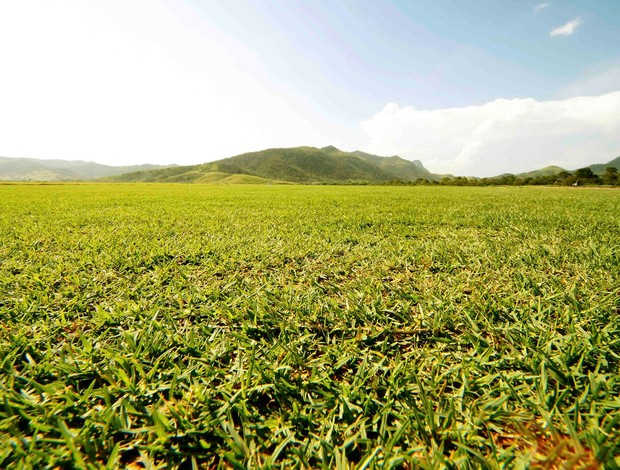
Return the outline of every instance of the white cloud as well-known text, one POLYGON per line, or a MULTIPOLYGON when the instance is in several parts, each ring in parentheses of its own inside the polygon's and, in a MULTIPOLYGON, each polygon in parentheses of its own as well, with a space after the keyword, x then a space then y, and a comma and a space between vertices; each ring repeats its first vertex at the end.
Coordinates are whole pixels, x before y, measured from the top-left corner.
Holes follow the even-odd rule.
POLYGON ((568 36, 573 34, 576 30, 582 23, 582 20, 578 17, 577 17, 563 25, 552 30, 549 34, 551 37, 560 36, 568 36))
POLYGON ((397 154, 410 159, 419 159, 433 172, 466 175, 489 176, 509 172, 527 171, 554 164, 570 169, 597 162, 606 162, 620 154, 620 91, 599 96, 571 98, 557 101, 539 101, 532 99, 500 99, 478 106, 432 110, 420 110, 391 103, 361 125, 370 140, 366 151, 383 155, 397 154))
POLYGON ((534 7, 534 11, 537 12, 541 11, 549 7, 551 3, 547 2, 543 2, 541 3, 540 3, 534 7))

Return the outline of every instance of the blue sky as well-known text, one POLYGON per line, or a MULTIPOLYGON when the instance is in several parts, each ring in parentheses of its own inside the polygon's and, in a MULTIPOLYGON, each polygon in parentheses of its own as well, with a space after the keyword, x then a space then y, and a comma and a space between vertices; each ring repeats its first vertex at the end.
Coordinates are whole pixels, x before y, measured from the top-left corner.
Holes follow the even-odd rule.
POLYGON ((433 171, 458 174, 487 175, 510 171, 525 171, 552 163, 571 168, 620 156, 620 5, 617 0, 584 1, 466 0, 355 1, 213 0, 55 0, 0 1, 0 156, 81 159, 114 164, 143 163, 197 163, 270 147, 335 145, 345 150, 362 150, 420 160, 433 171))
POLYGON ((350 0, 303 2, 279 1, 253 2, 222 2, 220 7, 195 2, 199 10, 221 28, 257 52, 274 78, 289 83, 297 89, 306 91, 313 100, 328 108, 333 101, 345 104, 341 111, 345 116, 356 116, 371 113, 388 100, 423 108, 456 107, 513 97, 555 98, 578 77, 597 65, 620 60, 618 44, 620 37, 620 5, 615 1, 563 2, 535 10, 542 2, 479 0, 408 1, 388 2, 350 0), (585 23, 578 35, 560 40, 549 36, 549 31, 577 17, 585 23))

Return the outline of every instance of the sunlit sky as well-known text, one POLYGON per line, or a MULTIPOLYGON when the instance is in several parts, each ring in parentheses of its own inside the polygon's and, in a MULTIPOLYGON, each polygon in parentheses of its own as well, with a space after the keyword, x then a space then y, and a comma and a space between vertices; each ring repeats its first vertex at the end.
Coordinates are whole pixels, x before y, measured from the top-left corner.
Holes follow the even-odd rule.
POLYGON ((334 145, 340 148, 421 160, 432 172, 482 176, 531 170, 553 164, 571 169, 620 156, 620 2, 616 0, 394 0, 0 0, 0 156, 75 159, 118 165, 139 163, 180 164, 201 163, 263 148, 334 145))

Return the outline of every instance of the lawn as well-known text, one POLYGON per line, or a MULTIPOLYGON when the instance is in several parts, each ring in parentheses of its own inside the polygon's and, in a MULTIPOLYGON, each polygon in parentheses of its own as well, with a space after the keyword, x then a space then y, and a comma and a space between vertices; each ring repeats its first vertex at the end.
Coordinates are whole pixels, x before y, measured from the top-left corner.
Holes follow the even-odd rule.
POLYGON ((471 468, 574 467, 620 466, 620 190, 521 187, 221 186, 148 184, 0 185, 0 467, 34 468, 256 468, 471 468))

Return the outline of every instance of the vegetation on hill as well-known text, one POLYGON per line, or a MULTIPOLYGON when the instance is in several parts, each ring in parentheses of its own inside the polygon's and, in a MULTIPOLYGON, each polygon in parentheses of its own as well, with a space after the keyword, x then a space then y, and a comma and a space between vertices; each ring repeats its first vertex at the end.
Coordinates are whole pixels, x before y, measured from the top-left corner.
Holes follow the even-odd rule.
POLYGON ((618 156, 618 157, 605 164, 595 164, 588 166, 595 174, 601 175, 606 172, 607 168, 611 167, 620 170, 620 156, 618 156))
POLYGON ((243 174, 261 178, 267 181, 303 183, 375 183, 393 180, 410 181, 422 178, 433 180, 439 179, 423 167, 420 162, 413 162, 397 157, 382 157, 360 152, 344 152, 332 146, 322 148, 304 147, 269 149, 257 152, 251 152, 209 163, 144 172, 138 172, 117 176, 111 180, 124 182, 137 181, 162 182, 203 182, 212 180, 209 174, 214 173, 232 175, 243 174))
POLYGON ((144 171, 165 167, 161 165, 148 164, 127 166, 116 166, 104 165, 93 162, 61 160, 44 160, 29 158, 18 158, 0 157, 0 180, 7 181, 68 181, 91 180, 140 170, 144 171))
POLYGON ((108 180, 122 182, 167 182, 230 183, 241 180, 231 175, 253 175, 255 183, 280 183, 285 182, 304 183, 360 184, 411 185, 432 185, 436 184, 462 186, 519 185, 618 185, 618 177, 613 171, 620 168, 620 156, 606 164, 596 164, 571 172, 557 166, 550 166, 526 173, 508 174, 486 178, 460 177, 433 174, 427 170, 419 160, 409 161, 397 156, 383 157, 359 151, 344 152, 331 146, 323 148, 304 147, 269 149, 257 152, 252 152, 209 163, 147 171, 142 171, 119 175, 108 180))
POLYGON ((427 185, 438 184, 452 186, 488 186, 503 185, 522 186, 527 185, 582 186, 603 185, 615 187, 620 185, 620 178, 618 174, 620 167, 620 156, 606 164, 597 164, 578 169, 573 172, 568 171, 556 166, 551 166, 530 172, 518 174, 505 174, 495 177, 481 178, 445 176, 439 182, 426 180, 419 180, 412 182, 393 181, 388 183, 394 185, 427 185))
POLYGON ((392 178, 408 181, 414 181, 420 179, 435 180, 439 180, 438 176, 433 174, 424 167, 421 161, 417 160, 413 161, 407 160, 397 156, 386 157, 382 157, 359 151, 352 152, 365 160, 376 165, 392 178))
MULTIPOLYGON (((567 170, 557 166, 552 165, 540 169, 515 175, 518 178, 524 179, 527 178, 537 178, 542 177, 555 176, 567 170)), ((501 177, 506 175, 500 175, 501 177)))
POLYGON ((288 186, 123 185, 0 186, 0 468, 84 469, 121 468, 254 468, 381 469, 617 468, 620 461, 620 260, 618 247, 620 191, 570 191, 566 189, 510 188, 288 186))
POLYGON ((511 185, 618 185, 618 177, 614 170, 620 170, 620 157, 605 164, 595 164, 571 172, 557 166, 550 166, 529 172, 517 174, 505 174, 490 178, 460 177, 433 174, 427 170, 419 160, 410 161, 397 156, 383 157, 359 151, 344 152, 332 146, 321 148, 307 147, 279 148, 247 153, 213 162, 184 166, 143 165, 116 167, 81 161, 23 159, 0 157, 0 180, 35 181, 74 181, 96 179, 117 182, 148 182, 230 184, 246 183, 261 184, 301 183, 306 184, 357 184, 422 185, 436 184, 466 186, 511 185))

